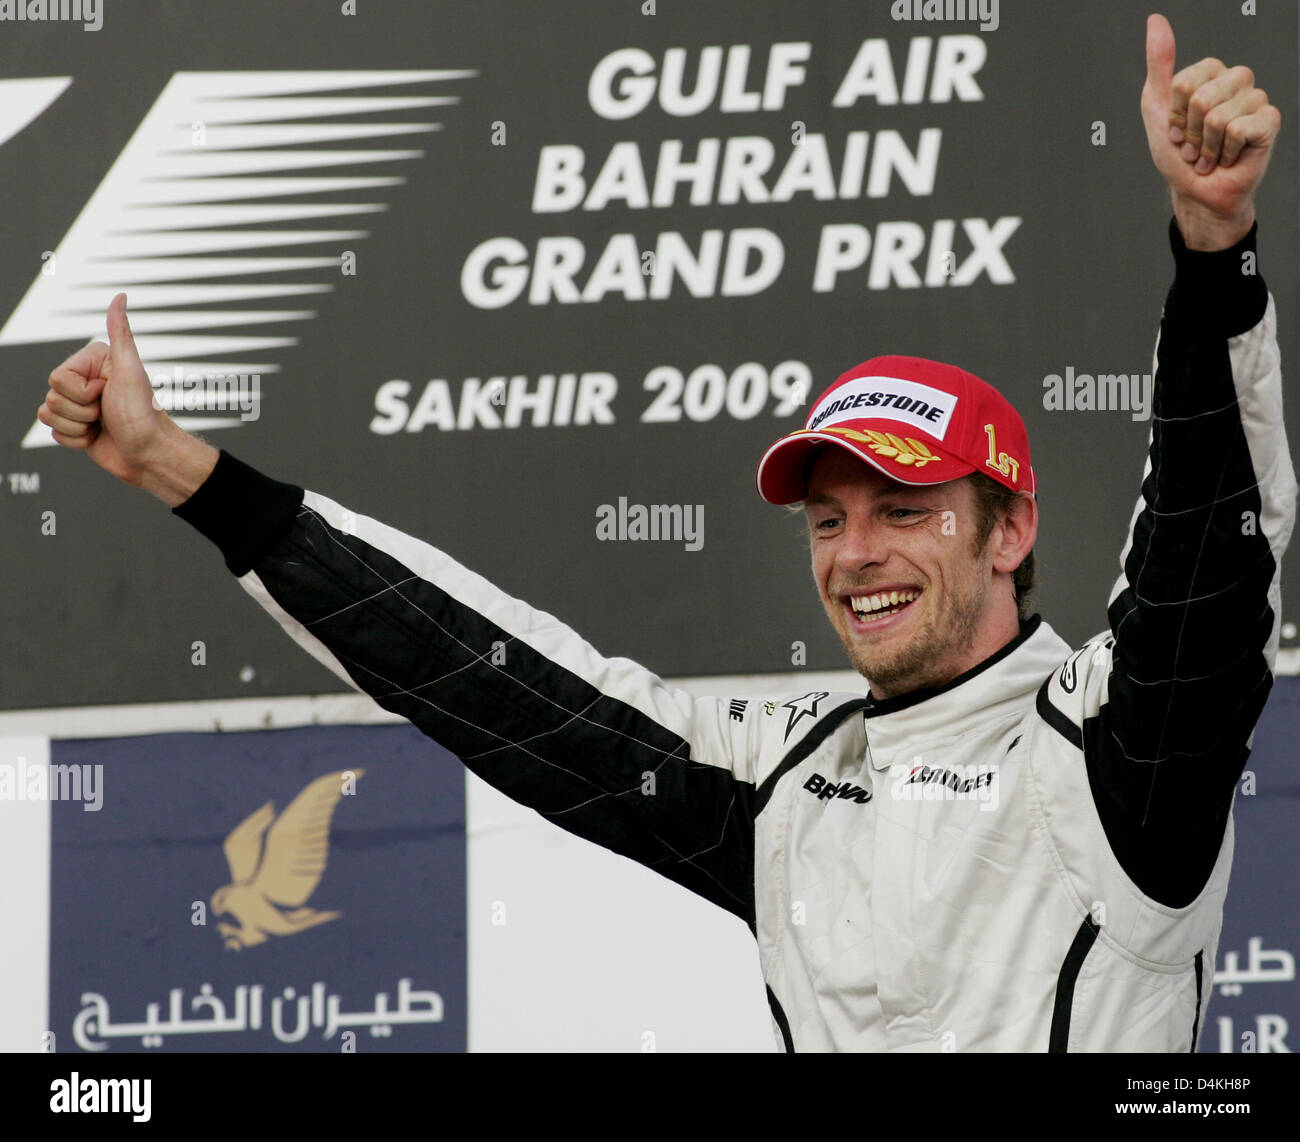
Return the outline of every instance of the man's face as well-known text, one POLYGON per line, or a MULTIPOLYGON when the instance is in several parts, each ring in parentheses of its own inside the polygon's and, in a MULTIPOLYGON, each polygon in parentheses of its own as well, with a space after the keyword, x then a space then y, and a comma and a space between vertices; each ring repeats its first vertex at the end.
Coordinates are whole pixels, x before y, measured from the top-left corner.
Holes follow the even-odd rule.
POLYGON ((965 478, 929 487, 915 487, 891 480, 839 447, 821 448, 812 465, 804 508, 809 523, 814 575, 825 609, 855 669, 870 681, 873 694, 880 699, 943 683, 975 665, 998 647, 987 650, 992 562, 973 553, 978 520, 976 493, 965 478))

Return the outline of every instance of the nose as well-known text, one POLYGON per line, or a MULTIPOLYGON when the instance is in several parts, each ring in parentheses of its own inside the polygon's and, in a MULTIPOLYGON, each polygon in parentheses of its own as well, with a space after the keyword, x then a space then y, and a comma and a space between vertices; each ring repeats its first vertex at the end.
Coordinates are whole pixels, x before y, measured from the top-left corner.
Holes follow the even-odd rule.
POLYGON ((887 530, 871 511, 858 510, 848 512, 845 518, 841 541, 836 552, 836 566, 844 575, 859 576, 865 568, 885 562, 889 555, 887 530))

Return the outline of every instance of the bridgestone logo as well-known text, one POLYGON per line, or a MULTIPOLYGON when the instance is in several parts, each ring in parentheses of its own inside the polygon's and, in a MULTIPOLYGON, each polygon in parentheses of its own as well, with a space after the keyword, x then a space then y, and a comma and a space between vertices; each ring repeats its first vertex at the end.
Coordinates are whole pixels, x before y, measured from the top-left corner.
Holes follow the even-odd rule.
POLYGON ((806 427, 811 430, 849 420, 881 417, 900 421, 928 433, 939 441, 943 439, 957 402, 957 397, 929 386, 896 378, 873 376, 855 379, 842 386, 812 412, 806 427))
POLYGON ((918 760, 913 764, 897 764, 891 767, 891 798, 896 801, 973 800, 980 802, 980 811, 994 811, 998 806, 999 797, 995 781, 997 767, 993 765, 957 765, 950 767, 923 765, 918 760))

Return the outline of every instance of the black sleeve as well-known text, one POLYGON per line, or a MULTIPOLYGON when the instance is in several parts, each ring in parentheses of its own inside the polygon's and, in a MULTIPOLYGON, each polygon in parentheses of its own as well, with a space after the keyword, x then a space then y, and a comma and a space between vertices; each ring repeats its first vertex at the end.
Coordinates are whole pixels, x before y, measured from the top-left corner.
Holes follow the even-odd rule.
POLYGON ((725 698, 691 696, 627 658, 604 658, 561 621, 510 596, 432 546, 343 507, 324 497, 271 479, 223 452, 210 478, 176 513, 217 544, 242 585, 303 648, 385 708, 406 718, 493 786, 567 830, 637 861, 754 924, 754 777, 760 750, 759 718, 736 719, 725 698))
POLYGON ((271 479, 221 449, 217 463, 205 482, 182 504, 172 509, 174 514, 192 525, 220 548, 228 568, 235 575, 242 576, 254 567, 292 526, 304 497, 303 488, 271 479))
POLYGON ((1235 788, 1248 756, 1250 739, 1271 687, 1279 624, 1280 562, 1294 519, 1295 484, 1281 418, 1281 376, 1273 306, 1255 264, 1255 228, 1232 250, 1190 252, 1171 222, 1176 275, 1165 306, 1156 353, 1150 449, 1141 492, 1108 611, 1110 671, 1100 709, 1082 725, 1091 790, 1109 841, 1126 872, 1145 893, 1167 906, 1184 907, 1200 893, 1218 856, 1235 788))

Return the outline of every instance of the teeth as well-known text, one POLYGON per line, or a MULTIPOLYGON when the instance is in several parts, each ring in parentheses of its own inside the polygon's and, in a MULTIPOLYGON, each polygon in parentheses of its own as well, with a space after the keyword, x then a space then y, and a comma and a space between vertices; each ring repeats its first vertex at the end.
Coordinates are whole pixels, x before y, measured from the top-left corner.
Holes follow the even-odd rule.
POLYGON ((855 596, 850 599, 851 605, 857 615, 870 615, 877 612, 911 602, 918 597, 920 592, 916 590, 903 590, 865 596, 855 596))

